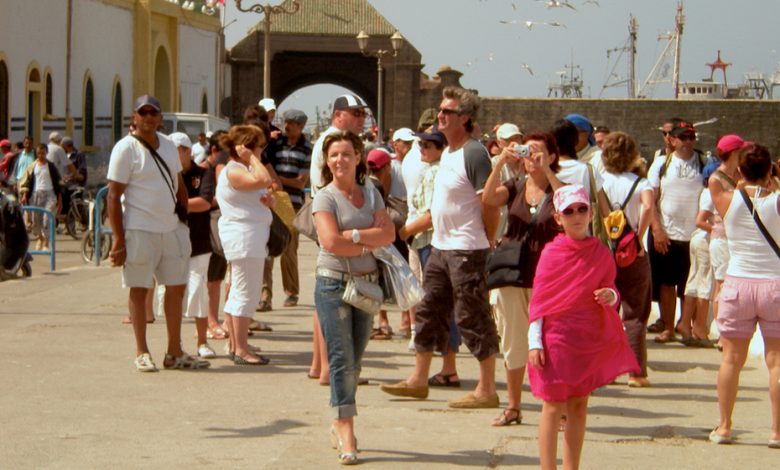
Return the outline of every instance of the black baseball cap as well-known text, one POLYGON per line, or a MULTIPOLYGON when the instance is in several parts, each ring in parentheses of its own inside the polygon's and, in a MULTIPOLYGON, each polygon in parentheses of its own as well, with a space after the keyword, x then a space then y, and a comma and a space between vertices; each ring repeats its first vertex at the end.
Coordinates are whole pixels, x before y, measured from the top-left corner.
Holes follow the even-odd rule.
POLYGON ((150 106, 159 112, 161 111, 161 105, 158 99, 150 95, 143 95, 136 99, 133 110, 136 112, 145 106, 150 106))

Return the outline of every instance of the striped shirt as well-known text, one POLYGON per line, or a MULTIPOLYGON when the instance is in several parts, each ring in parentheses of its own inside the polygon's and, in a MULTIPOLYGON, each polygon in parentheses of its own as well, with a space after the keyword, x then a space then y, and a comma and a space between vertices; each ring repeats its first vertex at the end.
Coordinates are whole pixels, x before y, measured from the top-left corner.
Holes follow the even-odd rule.
MULTIPOLYGON (((285 178, 297 178, 301 172, 308 172, 310 168, 312 148, 311 144, 306 140, 304 136, 300 137, 295 145, 290 145, 287 136, 281 136, 277 141, 273 149, 267 150, 269 160, 274 162, 274 168, 278 175, 285 178)), ((295 209, 299 209, 304 204, 304 192, 300 189, 290 186, 284 185, 284 189, 288 194, 295 209)))

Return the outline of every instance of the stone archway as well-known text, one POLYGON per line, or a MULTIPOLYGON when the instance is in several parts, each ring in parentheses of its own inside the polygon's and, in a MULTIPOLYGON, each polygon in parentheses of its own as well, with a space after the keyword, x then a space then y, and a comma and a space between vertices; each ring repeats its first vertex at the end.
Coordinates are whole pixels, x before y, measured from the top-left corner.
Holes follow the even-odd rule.
MULTIPOLYGON (((365 0, 344 0, 337 3, 327 0, 308 0, 297 14, 273 16, 271 23, 271 97, 279 103, 298 89, 311 85, 330 83, 352 90, 364 98, 376 116, 378 97, 377 58, 362 56, 355 37, 363 29, 370 37, 369 50, 393 50, 389 39, 396 29, 365 0)), ((384 55, 383 108, 384 127, 414 126, 420 111, 421 55, 410 43, 405 41, 397 56, 384 55)), ((228 61, 231 67, 231 83, 230 116, 234 122, 239 122, 245 108, 256 103, 262 98, 264 38, 262 22, 229 51, 228 61)))

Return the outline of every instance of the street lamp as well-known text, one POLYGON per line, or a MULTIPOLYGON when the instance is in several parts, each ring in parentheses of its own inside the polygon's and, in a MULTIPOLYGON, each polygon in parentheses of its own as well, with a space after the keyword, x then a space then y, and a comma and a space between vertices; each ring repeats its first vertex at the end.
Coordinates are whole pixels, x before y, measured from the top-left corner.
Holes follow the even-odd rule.
POLYGON ((270 97, 270 39, 271 25, 270 21, 273 14, 294 14, 298 12, 301 6, 300 0, 292 0, 289 8, 284 7, 283 5, 273 6, 269 4, 257 4, 244 8, 242 6, 242 0, 235 0, 236 6, 239 11, 261 13, 264 15, 264 49, 263 72, 263 97, 270 97))
POLYGON ((396 57, 403 44, 404 39, 400 33, 396 30, 390 38, 392 51, 381 49, 374 51, 367 51, 369 37, 363 29, 357 36, 358 45, 362 54, 367 57, 375 57, 377 60, 378 81, 377 86, 377 114, 376 118, 378 131, 377 141, 382 142, 383 124, 383 76, 382 57, 392 52, 392 56, 396 57))

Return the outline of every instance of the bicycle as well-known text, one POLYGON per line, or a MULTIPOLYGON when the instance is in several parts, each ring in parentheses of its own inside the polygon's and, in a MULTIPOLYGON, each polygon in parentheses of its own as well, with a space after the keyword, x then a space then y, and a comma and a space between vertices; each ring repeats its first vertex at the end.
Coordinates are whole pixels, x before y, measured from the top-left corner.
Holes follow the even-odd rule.
POLYGON ((81 238, 83 232, 88 231, 90 225, 89 220, 89 203, 94 200, 89 192, 83 186, 76 186, 72 191, 70 197, 70 206, 68 212, 65 216, 64 224, 67 232, 72 237, 77 240, 81 238))
MULTIPOLYGON (((95 209, 96 205, 94 200, 90 199, 88 206, 89 215, 88 222, 88 228, 82 238, 81 247, 81 251, 82 259, 87 263, 93 262, 95 250, 95 209)), ((103 205, 101 209, 100 220, 100 248, 101 260, 107 260, 113 241, 111 229, 107 225, 107 206, 103 205)))

